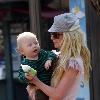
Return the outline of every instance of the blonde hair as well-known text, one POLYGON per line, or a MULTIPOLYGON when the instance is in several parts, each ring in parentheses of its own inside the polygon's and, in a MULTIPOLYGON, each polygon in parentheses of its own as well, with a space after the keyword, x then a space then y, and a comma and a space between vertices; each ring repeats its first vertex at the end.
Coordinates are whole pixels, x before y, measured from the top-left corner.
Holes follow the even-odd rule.
POLYGON ((83 34, 84 34, 80 28, 77 29, 73 31, 68 32, 64 32, 63 35, 63 43, 61 48, 60 51, 63 56, 62 55, 61 60, 59 57, 59 60, 57 64, 57 66, 54 71, 53 76, 51 83, 53 86, 56 86, 60 80, 65 70, 66 66, 66 62, 72 57, 77 57, 79 55, 82 57, 84 66, 84 75, 85 81, 88 81, 89 79, 89 70, 91 66, 90 63, 90 52, 88 48, 87 48, 85 43, 83 39, 83 34))
POLYGON ((33 37, 37 39, 35 34, 34 34, 30 32, 24 32, 20 34, 17 36, 17 49, 19 50, 22 46, 23 41, 24 41, 29 38, 33 37))

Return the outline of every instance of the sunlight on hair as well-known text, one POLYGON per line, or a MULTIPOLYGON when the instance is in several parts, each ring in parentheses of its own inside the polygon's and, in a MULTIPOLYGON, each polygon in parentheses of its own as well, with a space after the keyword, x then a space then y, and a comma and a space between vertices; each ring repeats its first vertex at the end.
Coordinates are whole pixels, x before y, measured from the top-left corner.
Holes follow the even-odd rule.
POLYGON ((55 70, 53 74, 53 77, 51 83, 53 86, 56 86, 57 84, 60 80, 66 68, 66 63, 67 63, 69 59, 73 57, 74 58, 80 55, 81 55, 82 59, 83 59, 84 69, 84 78, 87 83, 89 80, 89 69, 91 68, 90 61, 90 53, 87 47, 86 46, 86 45, 83 38, 83 34, 84 34, 80 28, 77 29, 73 31, 69 32, 62 33, 64 34, 63 40, 64 39, 63 45, 62 46, 60 50, 62 56, 60 60, 60 57, 58 62, 60 63, 57 64, 57 68, 55 70))

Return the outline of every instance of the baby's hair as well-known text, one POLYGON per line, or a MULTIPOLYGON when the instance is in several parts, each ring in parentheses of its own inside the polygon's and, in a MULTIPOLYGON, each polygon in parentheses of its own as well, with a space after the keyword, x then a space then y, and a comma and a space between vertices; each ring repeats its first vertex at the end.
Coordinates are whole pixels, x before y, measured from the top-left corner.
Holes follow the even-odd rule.
POLYGON ((20 33, 17 37, 17 50, 19 50, 22 45, 22 44, 25 39, 33 37, 37 39, 36 35, 30 32, 22 32, 24 33, 20 33))

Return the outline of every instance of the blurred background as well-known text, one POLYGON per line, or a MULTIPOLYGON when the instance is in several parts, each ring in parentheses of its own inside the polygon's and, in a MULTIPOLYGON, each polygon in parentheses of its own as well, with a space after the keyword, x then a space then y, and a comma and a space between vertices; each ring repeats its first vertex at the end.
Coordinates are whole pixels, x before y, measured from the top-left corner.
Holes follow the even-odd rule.
POLYGON ((37 36, 41 45, 41 48, 43 48, 47 50, 49 50, 53 49, 52 41, 50 39, 50 35, 48 34, 47 33, 48 28, 50 27, 53 21, 53 18, 54 16, 67 11, 69 10, 69 3, 63 0, 62 2, 59 0, 0 0, 0 100, 28 100, 28 95, 26 89, 26 84, 21 83, 18 79, 18 69, 20 65, 21 58, 17 51, 16 50, 16 38, 18 34, 22 32, 27 31, 35 32, 35 33, 37 36), (48 45, 49 43, 49 47, 48 45))

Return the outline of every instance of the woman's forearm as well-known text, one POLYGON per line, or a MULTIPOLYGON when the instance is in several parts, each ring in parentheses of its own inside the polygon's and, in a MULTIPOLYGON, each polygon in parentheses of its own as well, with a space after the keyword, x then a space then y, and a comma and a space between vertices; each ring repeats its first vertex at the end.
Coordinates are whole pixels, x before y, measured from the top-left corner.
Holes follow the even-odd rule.
POLYGON ((67 94, 68 94, 71 89, 71 87, 76 83, 77 77, 78 79, 80 75, 78 70, 71 68, 65 71, 67 72, 64 73, 62 78, 56 88, 54 87, 49 86, 40 81, 37 77, 34 77, 32 81, 33 85, 34 84, 40 89, 47 95, 54 100, 63 100, 63 99, 66 95, 67 94))
POLYGON ((56 90, 56 88, 49 86, 40 81, 39 79, 35 78, 33 80, 33 84, 34 84, 40 89, 47 95, 54 100, 61 100, 56 90))

